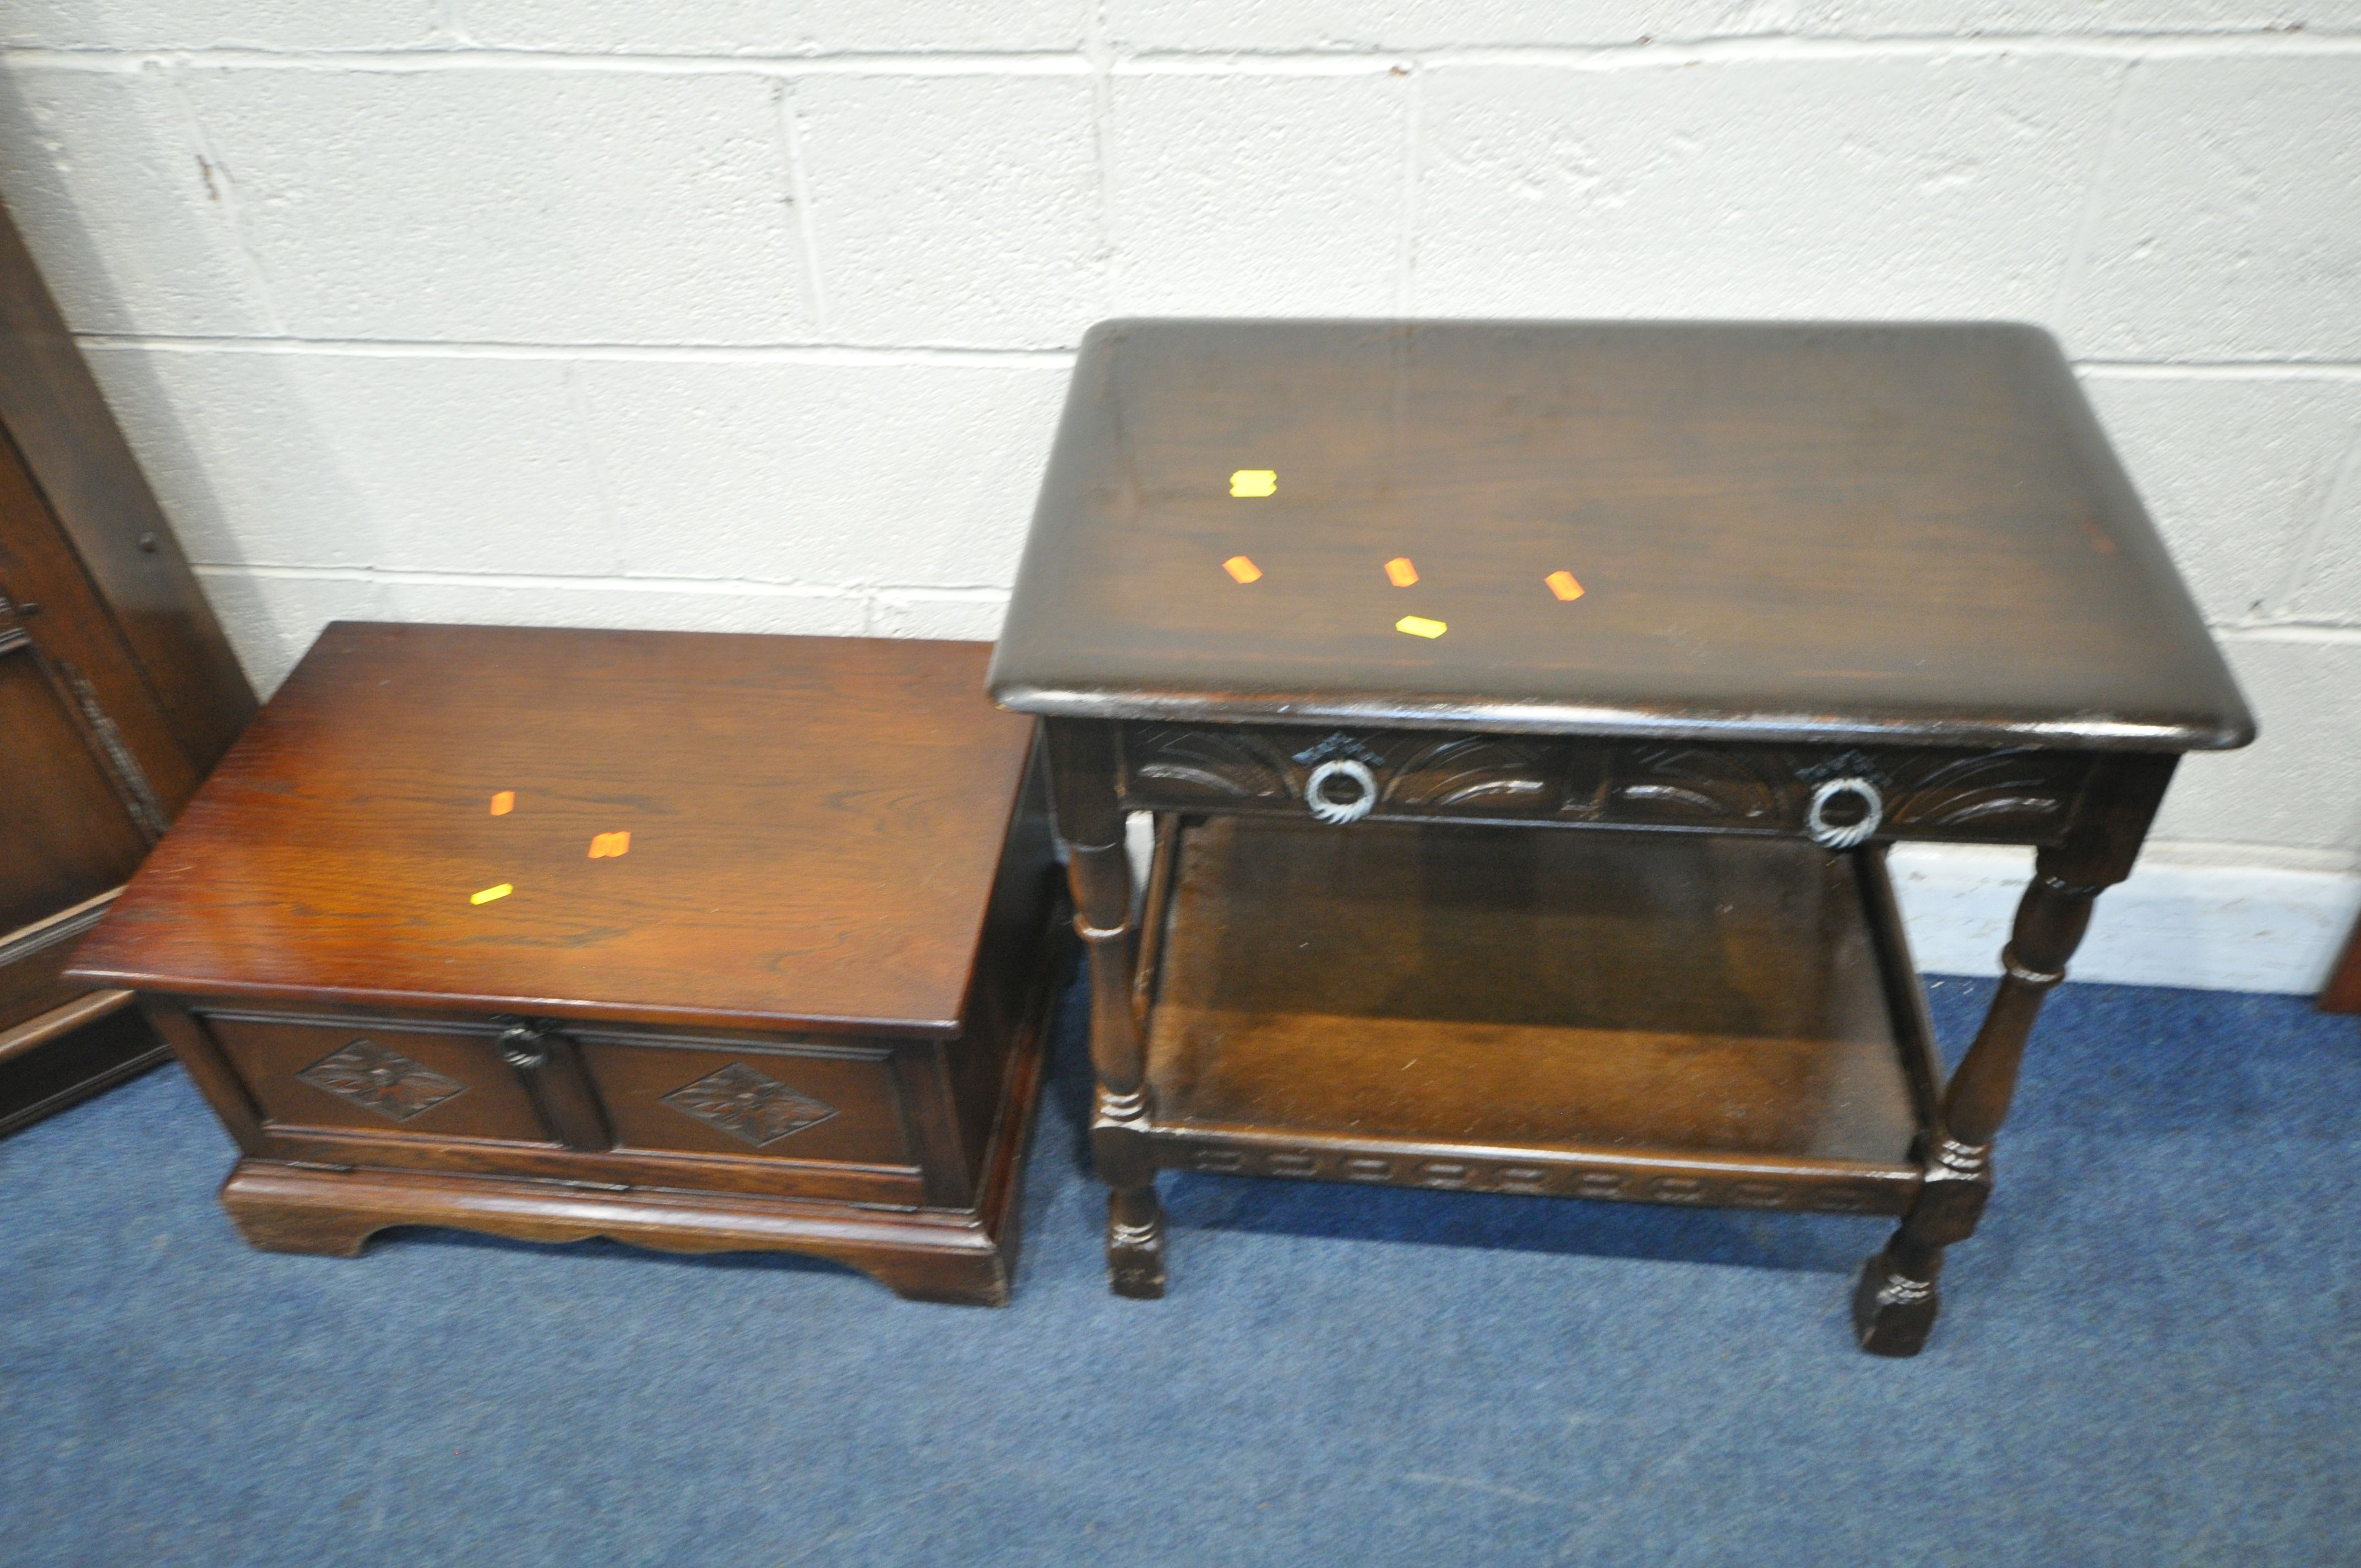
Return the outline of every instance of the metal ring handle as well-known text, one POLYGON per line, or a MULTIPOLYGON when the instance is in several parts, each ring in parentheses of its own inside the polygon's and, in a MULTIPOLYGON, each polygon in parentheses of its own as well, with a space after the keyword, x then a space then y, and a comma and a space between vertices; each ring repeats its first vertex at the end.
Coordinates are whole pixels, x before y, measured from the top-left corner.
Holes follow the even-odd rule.
POLYGON ((1817 843, 1832 850, 1849 849, 1868 840, 1881 824, 1884 804, 1878 787, 1867 779, 1855 776, 1831 779, 1819 784, 1811 797, 1805 826, 1808 836, 1817 843), (1848 793, 1861 798, 1864 810, 1861 820, 1842 826, 1828 823, 1826 813, 1828 803, 1848 793))
POLYGON ((1369 768, 1358 761, 1334 758, 1316 766, 1309 775, 1304 787, 1304 799, 1313 817, 1321 822, 1337 825, 1350 823, 1367 816, 1373 808, 1378 792, 1376 780, 1369 768), (1323 786, 1338 777, 1351 780, 1359 787, 1356 798, 1344 802, 1331 800, 1323 792, 1323 786))

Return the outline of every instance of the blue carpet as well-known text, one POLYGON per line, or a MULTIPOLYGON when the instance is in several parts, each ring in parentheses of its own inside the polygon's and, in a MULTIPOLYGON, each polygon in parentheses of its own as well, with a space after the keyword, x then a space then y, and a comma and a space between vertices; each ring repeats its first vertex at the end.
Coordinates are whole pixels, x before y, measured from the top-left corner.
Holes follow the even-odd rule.
MULTIPOLYGON (((13 1564, 2323 1564, 2361 1561, 2361 1028, 2290 998, 2070 985, 2055 997, 2036 1039, 1983 1234, 1953 1253, 1936 1341, 1916 1362, 1880 1362, 1851 1348, 1844 1315, 1852 1272, 1884 1223, 1170 1177, 1172 1296, 1154 1305, 1112 1299, 1101 1281, 1098 1194, 1082 1167, 1080 994, 1068 996, 1031 1181, 1016 1305, 1002 1312, 905 1303, 855 1274, 792 1258, 683 1260, 594 1242, 554 1250, 439 1233, 395 1233, 358 1262, 249 1253, 212 1199, 232 1148, 176 1067, 0 1143, 0 1560, 13 1564)), ((1936 981, 1935 1011, 1952 1050, 1971 1032, 1984 985, 1936 981)))

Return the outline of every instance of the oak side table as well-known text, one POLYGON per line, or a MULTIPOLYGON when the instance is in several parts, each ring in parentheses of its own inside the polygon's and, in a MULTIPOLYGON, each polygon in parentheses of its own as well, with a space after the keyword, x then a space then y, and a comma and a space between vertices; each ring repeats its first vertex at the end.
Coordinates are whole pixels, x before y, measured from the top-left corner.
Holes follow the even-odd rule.
POLYGON ((1055 806, 1093 981, 1093 1157, 1110 1192, 1107 1257, 1118 1294, 1160 1296, 1167 1273, 1158 1168, 1672 1203, 1893 1214, 1901 1225, 1861 1276, 1853 1314, 1864 1349, 1913 1354, 1933 1325, 1943 1249, 1975 1230, 2026 1036, 2105 887, 2126 877, 2180 752, 2245 745, 2253 720, 2052 339, 2026 326, 1143 321, 1104 323, 1085 338, 990 681, 1003 706, 1047 718, 1055 806), (1896 839, 2037 846, 1990 1014, 1947 1084, 1883 859, 1896 839), (1153 869, 1136 896, 1123 831, 1129 812, 1154 814, 1153 869))
POLYGON ((339 622, 329 627, 198 794, 74 959, 83 981, 134 990, 242 1151, 220 1197, 248 1242, 263 1250, 356 1255, 381 1228, 429 1224, 552 1242, 598 1235, 673 1251, 790 1250, 836 1258, 917 1299, 1004 1304, 1016 1259, 1021 1165, 1038 1091, 1042 1022, 1070 938, 1033 724, 986 701, 981 643, 339 622))

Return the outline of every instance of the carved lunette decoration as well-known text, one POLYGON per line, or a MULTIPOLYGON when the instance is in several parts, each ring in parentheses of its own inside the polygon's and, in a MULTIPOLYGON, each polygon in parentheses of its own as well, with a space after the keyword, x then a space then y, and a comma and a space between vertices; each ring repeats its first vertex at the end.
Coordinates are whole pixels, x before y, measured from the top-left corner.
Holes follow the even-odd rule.
POLYGON ((1794 760, 1786 755, 1740 751, 1718 748, 1671 746, 1620 752, 1611 790, 1611 803, 1635 808, 1642 819, 1683 818, 1719 822, 1772 822, 1782 816, 1783 794, 1795 783, 1794 760))
POLYGON ((1390 805, 1446 806, 1514 805, 1531 809, 1550 793, 1543 759, 1532 747, 1491 737, 1472 737, 1431 743, 1410 757, 1385 784, 1383 798, 1390 805))
POLYGON ((1291 795, 1290 758, 1256 731, 1154 726, 1134 729, 1124 737, 1128 775, 1227 799, 1285 798, 1291 795))
POLYGON ((1940 762, 1912 780, 1889 816, 1897 827, 2004 828, 2040 832, 2065 823, 2089 769, 2089 759, 2019 750, 1974 755, 1940 762))
POLYGON ((1425 734, 1328 732, 1318 733, 1143 725, 1131 728, 1125 736, 1126 778, 1159 795, 1200 795, 1211 804, 1300 802, 1310 773, 1323 762, 1343 759, 1367 765, 1378 780, 1379 799, 1386 806, 1542 809, 1554 792, 1540 748, 1495 737, 1435 738, 1425 734))
POLYGON ((2021 749, 1971 754, 1806 751, 1787 748, 1713 748, 1678 745, 1620 750, 1610 788, 1610 815, 1638 820, 1773 827, 1801 820, 1814 785, 1829 778, 1854 776, 1871 779, 1885 794, 1885 831, 1896 836, 1971 831, 2003 837, 2040 837, 2065 825, 2090 766, 2085 757, 2021 749))

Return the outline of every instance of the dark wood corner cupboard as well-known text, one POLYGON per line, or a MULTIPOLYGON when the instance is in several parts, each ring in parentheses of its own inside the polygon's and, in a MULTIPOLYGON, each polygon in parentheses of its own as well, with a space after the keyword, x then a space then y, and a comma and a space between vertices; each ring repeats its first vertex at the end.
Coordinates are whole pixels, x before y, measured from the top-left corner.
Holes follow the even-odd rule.
POLYGON ((0 1135, 164 1059, 168 1052, 123 991, 89 989, 61 978, 67 958, 255 710, 255 699, 165 521, 15 229, 0 213, 0 1135))

